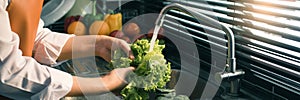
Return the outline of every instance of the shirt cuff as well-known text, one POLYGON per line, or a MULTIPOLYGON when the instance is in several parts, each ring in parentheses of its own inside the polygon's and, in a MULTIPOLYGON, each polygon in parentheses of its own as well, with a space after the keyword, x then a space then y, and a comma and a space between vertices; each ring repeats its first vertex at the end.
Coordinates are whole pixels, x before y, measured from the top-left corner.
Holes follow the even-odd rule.
POLYGON ((49 32, 44 33, 45 34, 47 33, 39 42, 35 44, 34 54, 34 58, 40 63, 50 65, 56 64, 56 61, 60 54, 62 50, 62 49, 69 38, 75 36, 73 35, 65 34, 53 32, 50 32, 51 31, 47 29, 45 30, 49 32))
POLYGON ((49 68, 47 68, 49 72, 51 77, 50 80, 51 80, 48 86, 40 92, 31 97, 31 99, 36 100, 42 99, 47 100, 55 100, 60 99, 64 97, 71 91, 73 83, 73 79, 71 75, 69 74, 56 69, 48 67, 49 68))

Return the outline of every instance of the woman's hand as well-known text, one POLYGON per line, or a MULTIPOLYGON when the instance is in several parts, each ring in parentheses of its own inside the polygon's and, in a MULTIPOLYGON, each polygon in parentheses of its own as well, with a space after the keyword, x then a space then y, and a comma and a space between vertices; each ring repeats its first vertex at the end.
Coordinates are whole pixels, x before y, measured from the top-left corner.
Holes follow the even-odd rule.
POLYGON ((126 80, 126 76, 135 69, 133 68, 135 67, 130 67, 126 68, 118 68, 113 70, 109 73, 106 75, 102 77, 89 78, 85 77, 81 77, 73 76, 73 84, 71 90, 66 96, 77 96, 99 94, 115 91, 115 90, 123 88, 128 84, 126 80))
POLYGON ((109 90, 112 91, 117 89, 121 89, 125 87, 128 82, 126 79, 126 78, 129 73, 134 71, 136 69, 133 67, 128 67, 126 68, 118 68, 113 70, 105 76, 104 75, 103 80, 108 82, 110 83, 106 85, 109 90))
POLYGON ((98 56, 102 57, 103 58, 107 61, 110 62, 112 55, 113 51, 118 48, 121 48, 125 52, 127 53, 129 58, 132 59, 134 59, 134 57, 131 51, 130 47, 127 42, 126 42, 123 40, 116 38, 108 36, 100 35, 102 36, 98 36, 96 40, 95 50, 95 54, 98 56))
POLYGON ((127 53, 129 58, 131 59, 135 58, 134 57, 128 44, 128 43, 123 40, 108 36, 100 35, 88 35, 84 36, 76 36, 69 38, 62 50, 62 51, 58 59, 58 60, 62 60, 78 58, 90 56, 99 56, 103 58, 107 61, 110 62, 111 58, 113 52, 112 51, 118 48, 122 48, 123 51, 127 53))

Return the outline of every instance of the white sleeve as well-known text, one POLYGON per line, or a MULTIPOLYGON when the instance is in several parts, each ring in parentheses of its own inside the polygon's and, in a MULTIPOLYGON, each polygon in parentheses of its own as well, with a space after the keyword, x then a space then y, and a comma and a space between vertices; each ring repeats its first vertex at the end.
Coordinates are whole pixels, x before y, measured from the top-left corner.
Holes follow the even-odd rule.
POLYGON ((36 37, 33 51, 34 53, 34 57, 38 62, 49 65, 56 64, 56 61, 59 56, 61 52, 63 47, 68 39, 74 35, 65 34, 61 33, 53 32, 46 28, 43 28, 44 23, 42 22, 44 21, 40 20, 38 31, 38 32, 36 35, 36 37))
POLYGON ((9 1, 10 0, 0 0, 0 10, 1 12, 5 10, 7 8, 9 1))
MULTIPOLYGON (((29 57, 22 56, 22 52, 19 49, 19 39, 17 34, 11 31, 11 26, 10 28, 8 13, 0 6, 0 23, 1 21, 0 30, 1 30, 0 35, 0 95, 8 97, 12 99, 31 99, 56 100, 66 95, 71 89, 73 83, 72 76, 69 74, 49 67, 42 65, 37 62, 33 58, 29 57)), ((0 0, 0 5, 2 5, 2 0, 0 0)))

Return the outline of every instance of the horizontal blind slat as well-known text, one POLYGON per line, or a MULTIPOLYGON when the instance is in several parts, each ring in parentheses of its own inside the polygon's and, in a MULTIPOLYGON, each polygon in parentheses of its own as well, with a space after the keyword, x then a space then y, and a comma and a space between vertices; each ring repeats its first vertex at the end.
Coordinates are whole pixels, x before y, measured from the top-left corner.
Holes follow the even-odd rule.
POLYGON ((206 14, 212 17, 217 17, 220 21, 231 24, 235 25, 239 25, 248 27, 260 30, 277 34, 281 35, 286 38, 295 40, 296 41, 300 41, 298 38, 300 38, 300 32, 295 30, 300 30, 300 26, 296 23, 300 23, 299 21, 295 22, 296 21, 284 20, 278 18, 278 21, 273 21, 269 18, 261 18, 265 16, 261 16, 260 14, 261 17, 257 17, 258 15, 255 15, 251 14, 252 12, 237 13, 237 11, 231 10, 229 10, 225 8, 220 8, 205 4, 197 4, 196 0, 192 2, 194 3, 180 2, 186 5, 199 8, 199 12, 206 14), (271 27, 267 25, 261 25, 264 23, 272 25, 274 25, 277 27, 271 27), (232 18, 237 18, 235 17, 239 16, 243 19, 235 19, 235 20, 232 18), (224 14, 228 16, 221 15, 224 14), (278 29, 278 28, 282 28, 283 29, 278 29))

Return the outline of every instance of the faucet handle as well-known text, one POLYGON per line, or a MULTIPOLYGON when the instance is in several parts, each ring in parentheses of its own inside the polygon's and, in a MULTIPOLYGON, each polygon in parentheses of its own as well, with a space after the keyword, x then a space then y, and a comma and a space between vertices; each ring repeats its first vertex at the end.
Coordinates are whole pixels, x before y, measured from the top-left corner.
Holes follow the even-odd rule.
POLYGON ((215 80, 218 82, 222 82, 223 79, 227 79, 225 80, 229 81, 233 80, 238 79, 246 73, 242 70, 237 70, 234 72, 225 72, 227 71, 221 72, 217 72, 215 75, 215 80))

